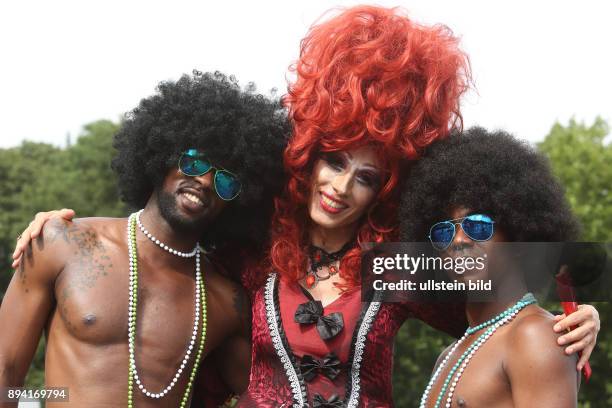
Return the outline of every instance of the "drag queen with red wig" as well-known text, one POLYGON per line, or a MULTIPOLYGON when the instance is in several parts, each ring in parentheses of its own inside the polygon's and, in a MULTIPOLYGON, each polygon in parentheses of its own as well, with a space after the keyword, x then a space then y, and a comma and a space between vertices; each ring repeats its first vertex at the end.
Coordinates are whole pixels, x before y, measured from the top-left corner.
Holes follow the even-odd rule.
POLYGON ((362 302, 360 290, 360 244, 396 240, 398 183, 402 169, 433 141, 447 136, 452 128, 460 126, 459 99, 468 86, 469 74, 467 58, 458 48, 457 40, 445 26, 427 27, 415 24, 395 9, 356 7, 313 27, 302 43, 300 57, 295 67, 297 77, 285 99, 294 131, 284 156, 289 179, 284 195, 277 199, 273 222, 270 275, 254 296, 252 368, 249 388, 237 406, 277 407, 282 406, 347 407, 392 405, 392 348, 395 335, 406 318, 417 318, 458 337, 466 326, 462 311, 427 309, 414 304, 362 302))

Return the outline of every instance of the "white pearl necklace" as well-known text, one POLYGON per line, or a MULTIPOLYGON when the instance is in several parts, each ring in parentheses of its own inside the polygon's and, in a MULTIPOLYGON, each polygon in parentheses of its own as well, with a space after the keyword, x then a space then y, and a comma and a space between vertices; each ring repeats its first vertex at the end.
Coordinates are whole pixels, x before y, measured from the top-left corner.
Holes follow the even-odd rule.
POLYGON ((144 209, 142 209, 136 213, 136 218, 137 224, 139 228, 143 233, 147 237, 161 248, 175 255, 186 258, 190 258, 196 255, 197 250, 198 252, 199 245, 197 244, 191 252, 182 252, 169 247, 154 236, 144 227, 140 220, 140 216, 144 209))
POLYGON ((200 265, 200 253, 198 244, 194 250, 196 259, 195 306, 195 314, 193 330, 189 345, 180 366, 170 382, 161 392, 157 393, 150 392, 143 384, 138 374, 135 359, 135 341, 136 319, 138 279, 137 272, 137 254, 136 247, 133 245, 135 232, 133 228, 134 218, 138 219, 138 215, 142 210, 138 213, 133 213, 128 220, 128 239, 129 267, 130 271, 129 278, 128 342, 129 354, 129 363, 133 373, 136 384, 142 393, 152 398, 161 398, 167 395, 176 384, 181 375, 185 369, 195 345, 198 329, 200 313, 201 294, 201 285, 202 279, 200 265))
POLYGON ((448 362, 450 358, 461 343, 469 336, 466 332, 454 345, 449 352, 445 357, 432 376, 422 396, 420 403, 419 408, 426 408, 426 402, 429 396, 431 389, 441 372, 448 362))

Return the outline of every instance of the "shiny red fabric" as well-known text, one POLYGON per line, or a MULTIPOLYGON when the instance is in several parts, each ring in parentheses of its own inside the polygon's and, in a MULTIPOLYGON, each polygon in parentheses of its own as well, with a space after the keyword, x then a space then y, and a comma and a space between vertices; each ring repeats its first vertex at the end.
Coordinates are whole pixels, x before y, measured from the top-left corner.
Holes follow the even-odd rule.
MULTIPOLYGON (((358 375, 360 388, 359 407, 392 407, 393 342, 398 330, 407 318, 417 318, 458 338, 467 326, 462 305, 443 303, 420 304, 412 303, 382 303, 367 333, 363 358, 358 375)), ((256 292, 253 303, 252 364, 248 390, 239 400, 237 407, 292 407, 294 401, 289 379, 274 347, 268 321, 263 288, 256 292)), ((353 363, 346 360, 351 352, 353 333, 358 316, 369 303, 361 303, 361 291, 350 292, 325 308, 324 315, 340 310, 345 318, 344 334, 324 343, 319 339, 315 329, 295 327, 293 316, 297 305, 308 300, 296 285, 280 281, 278 297, 283 327, 287 334, 286 338, 295 355, 301 356, 306 352, 321 360, 328 351, 335 351, 343 363, 353 363)), ((331 382, 326 379, 317 379, 318 382, 305 383, 309 402, 317 391, 326 397, 337 390, 342 399, 346 398, 344 391, 351 379, 346 372, 331 382)))

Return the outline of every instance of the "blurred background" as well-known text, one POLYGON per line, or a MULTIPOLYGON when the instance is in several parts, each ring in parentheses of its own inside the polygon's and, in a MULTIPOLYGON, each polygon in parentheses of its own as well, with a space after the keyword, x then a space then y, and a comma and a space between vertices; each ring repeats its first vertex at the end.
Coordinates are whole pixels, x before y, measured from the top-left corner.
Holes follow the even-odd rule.
MULTIPOLYGON (((0 4, 0 81, 0 299, 13 275, 10 259, 16 237, 38 211, 66 207, 75 209, 79 216, 126 216, 127 208, 118 200, 114 176, 108 165, 113 155, 112 137, 120 125, 122 114, 136 106, 140 99, 153 93, 157 83, 193 71, 219 71, 236 76, 244 87, 253 82, 261 93, 281 96, 291 75, 287 68, 298 57, 300 40, 311 25, 330 7, 360 4, 353 1, 186 2, 138 1, 23 1, 0 4)), ((612 52, 608 42, 612 38, 611 7, 608 2, 534 2, 379 1, 379 5, 404 7, 413 19, 426 24, 445 23, 460 37, 464 49, 470 56, 476 88, 463 99, 462 108, 466 127, 477 124, 491 129, 502 128, 532 143, 549 157, 554 170, 564 185, 570 203, 583 224, 583 240, 612 241, 612 148, 609 128, 612 118, 612 52)), ((394 384, 396 406, 413 407, 427 381, 436 358, 451 339, 414 321, 404 325, 396 342, 394 384)), ((603 328, 591 361, 594 373, 592 380, 580 388, 580 407, 612 407, 612 311, 609 303, 598 303, 603 328)), ((43 385, 44 339, 28 374, 28 386, 43 385)))

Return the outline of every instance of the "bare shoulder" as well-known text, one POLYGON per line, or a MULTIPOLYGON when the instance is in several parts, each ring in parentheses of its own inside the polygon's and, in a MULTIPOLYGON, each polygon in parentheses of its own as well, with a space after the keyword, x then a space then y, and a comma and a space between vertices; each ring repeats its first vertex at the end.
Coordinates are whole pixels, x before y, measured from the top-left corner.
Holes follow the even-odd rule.
POLYGON ((553 330, 554 320, 553 315, 535 304, 526 308, 516 316, 509 328, 508 335, 512 347, 521 347, 526 344, 531 345, 539 344, 543 345, 548 344, 556 344, 556 340, 558 336, 553 330))
POLYGON ((125 231, 126 220, 121 218, 111 218, 93 217, 91 218, 78 218, 70 222, 62 219, 54 218, 50 219, 43 227, 42 240, 46 243, 53 244, 57 243, 72 244, 76 244, 84 242, 92 244, 103 239, 115 241, 119 239, 125 235, 125 231))
POLYGON ((101 231, 100 222, 95 219, 80 219, 70 222, 61 219, 51 218, 43 227, 42 233, 25 249, 24 260, 19 267, 19 275, 23 284, 36 282, 46 285, 52 285, 67 265, 77 256, 81 256, 85 253, 90 254, 97 252, 103 247, 100 237, 101 231))
POLYGON ((77 259, 80 261, 94 258, 107 257, 107 248, 110 242, 118 242, 122 238, 120 232, 125 224, 125 220, 112 218, 88 218, 76 219, 71 222, 62 219, 52 218, 43 226, 42 234, 26 249, 25 259, 22 270, 37 270, 41 273, 58 274, 63 270, 65 266, 77 259))
POLYGON ((564 350, 557 343, 558 334, 553 331, 554 319, 550 313, 536 305, 531 305, 518 314, 510 326, 507 335, 507 345, 510 357, 508 367, 516 366, 531 367, 536 369, 557 370, 561 374, 565 369, 565 373, 574 374, 575 357, 565 355, 564 350))
POLYGON ((75 236, 84 234, 87 228, 83 228, 80 221, 69 222, 65 220, 57 218, 50 218, 44 225, 42 229, 42 233, 30 243, 25 252, 25 263, 22 263, 22 269, 29 269, 43 271, 52 270, 57 271, 61 270, 68 261, 73 251, 71 247, 75 244, 75 236))

